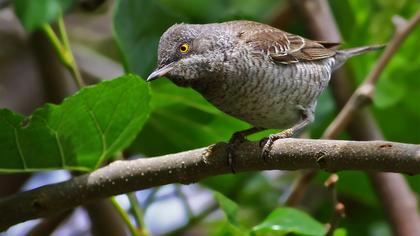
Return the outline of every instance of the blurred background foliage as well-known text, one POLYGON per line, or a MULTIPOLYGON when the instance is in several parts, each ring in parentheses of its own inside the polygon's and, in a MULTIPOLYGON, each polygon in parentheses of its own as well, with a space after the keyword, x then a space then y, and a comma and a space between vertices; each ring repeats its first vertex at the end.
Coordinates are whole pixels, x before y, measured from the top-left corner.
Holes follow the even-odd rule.
MULTIPOLYGON (((155 68, 158 41, 162 33, 172 24, 181 22, 196 23, 217 22, 236 19, 246 19, 279 25, 275 18, 289 7, 290 1, 264 0, 130 0, 109 1, 94 12, 89 12, 70 6, 71 1, 38 1, 29 12, 16 11, 27 31, 33 31, 45 20, 50 21, 59 15, 61 9, 67 9, 66 21, 77 59, 85 78, 100 77, 101 72, 91 72, 92 68, 85 65, 84 55, 104 63, 99 65, 98 71, 116 68, 107 74, 133 73, 145 78, 155 68)), ((212 217, 200 222, 187 221, 167 230, 172 233, 199 232, 211 235, 241 235, 259 223, 252 232, 256 235, 264 235, 264 227, 268 227, 270 217, 278 219, 285 216, 311 224, 314 231, 285 231, 276 233, 294 233, 300 235, 319 235, 318 224, 301 212, 297 213, 281 207, 293 181, 299 173, 271 171, 258 173, 246 173, 213 177, 200 182, 196 187, 205 192, 216 191, 215 202, 223 209, 224 217, 210 210, 212 217), (183 224, 192 225, 187 229, 181 228, 183 224)), ((150 117, 134 141, 125 151, 126 156, 153 156, 182 151, 228 140, 233 132, 249 127, 249 125, 224 114, 212 106, 193 90, 177 87, 164 78, 151 83, 151 110, 150 117)), ((373 104, 370 108, 387 140, 420 144, 420 53, 420 28, 416 28, 395 55, 379 80, 373 104)), ((409 18, 419 10, 419 3, 415 0, 390 1, 386 0, 329 0, 330 4, 343 38, 343 48, 370 44, 387 43, 395 29, 391 21, 393 15, 409 18)), ((338 235, 391 235, 384 214, 369 181, 364 173, 348 171, 339 173, 340 179, 338 186, 339 196, 346 206, 347 217, 339 227, 345 228, 338 235)), ((329 195, 322 185, 328 173, 320 173, 308 190, 299 208, 303 209, 319 222, 327 223, 331 216, 332 208, 329 195)), ((330 92, 326 91, 318 102, 316 121, 308 130, 308 135, 318 139, 337 112, 330 92)), ((352 59, 347 64, 348 70, 357 83, 362 83, 381 53, 372 53, 352 59)), ((299 14, 293 10, 284 25, 284 30, 311 38, 299 14)), ((0 26, 0 41, 8 44, 0 44, 0 71, 5 70, 1 65, 7 58, 7 54, 1 52, 7 45, 13 45, 12 41, 4 41, 10 29, 0 26)), ((0 106, 28 113, 34 109, 17 109, 3 92, 0 102, 0 106)), ((413 189, 420 194, 420 177, 406 177, 413 189)), ((12 84, 1 77, 0 86, 13 88, 12 84)), ((8 15, 0 19, 6 22, 10 21, 11 15, 2 10, 0 15, 8 15)), ((157 190, 148 190, 137 194, 150 196, 157 190)), ((19 4, 31 1, 15 0, 15 7, 19 10, 19 4)), ((28 92, 20 88, 15 90, 17 94, 28 92)), ((268 133, 264 133, 252 137, 257 140, 268 133)), ((147 220, 148 214, 146 210, 146 221, 153 225, 153 219, 147 220)), ((32 101, 25 95, 27 104, 32 101)), ((191 191, 185 190, 189 199, 191 191)), ((10 77, 13 72, 2 74, 10 77)), ((150 226, 152 232, 158 226, 150 226)), ((35 89, 43 91, 38 84, 35 89)), ((165 233, 157 228, 156 233, 165 233)), ((112 79, 102 77, 95 80, 112 79)), ((44 103, 40 101, 34 107, 44 103)), ((190 200, 191 205, 197 204, 190 200)), ((25 64, 19 64, 23 69, 25 64)), ((19 31, 12 33, 23 34, 19 31)))

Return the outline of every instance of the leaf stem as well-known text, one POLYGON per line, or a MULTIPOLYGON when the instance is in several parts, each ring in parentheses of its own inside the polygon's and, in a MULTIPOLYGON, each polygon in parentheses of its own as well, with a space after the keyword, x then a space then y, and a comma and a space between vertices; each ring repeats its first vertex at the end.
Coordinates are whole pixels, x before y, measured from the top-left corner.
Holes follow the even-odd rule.
POLYGON ((127 226, 131 234, 131 235, 136 236, 140 236, 139 232, 137 232, 137 230, 135 226, 134 226, 130 220, 128 215, 126 211, 119 205, 115 198, 116 197, 111 197, 110 200, 112 204, 120 215, 123 220, 127 226))
POLYGON ((62 64, 68 69, 76 83, 79 89, 85 86, 81 75, 77 65, 75 61, 74 56, 70 47, 67 33, 65 27, 64 21, 61 15, 58 20, 58 29, 60 34, 61 40, 60 39, 49 24, 44 24, 41 28, 45 34, 52 44, 62 64))
POLYGON ((139 204, 138 200, 134 192, 130 192, 132 193, 127 193, 127 196, 128 198, 133 211, 133 214, 135 218, 137 225, 137 230, 144 236, 148 236, 149 234, 149 232, 144 222, 144 213, 142 209, 139 204))
POLYGON ((194 216, 192 209, 188 202, 188 199, 182 190, 180 185, 178 184, 175 185, 176 190, 176 194, 180 200, 183 206, 184 206, 184 210, 186 211, 188 218, 193 218, 194 216))

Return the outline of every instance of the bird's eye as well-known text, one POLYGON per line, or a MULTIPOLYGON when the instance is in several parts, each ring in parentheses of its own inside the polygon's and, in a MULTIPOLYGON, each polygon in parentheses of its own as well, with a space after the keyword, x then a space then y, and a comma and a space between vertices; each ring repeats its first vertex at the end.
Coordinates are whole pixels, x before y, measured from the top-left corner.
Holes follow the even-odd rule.
POLYGON ((185 54, 189 52, 189 49, 190 47, 188 43, 184 43, 180 45, 179 48, 180 53, 185 54))

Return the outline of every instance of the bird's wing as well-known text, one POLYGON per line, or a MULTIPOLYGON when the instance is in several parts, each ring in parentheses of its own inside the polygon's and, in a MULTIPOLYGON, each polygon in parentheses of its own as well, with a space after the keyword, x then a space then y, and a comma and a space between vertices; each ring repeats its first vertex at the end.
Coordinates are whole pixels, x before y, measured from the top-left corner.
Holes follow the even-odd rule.
POLYGON ((336 43, 323 41, 314 41, 303 38, 303 37, 285 32, 272 27, 268 28, 262 28, 252 31, 242 31, 244 32, 237 35, 244 40, 246 44, 250 45, 255 55, 269 55, 274 62, 285 64, 295 63, 301 61, 309 61, 322 59, 334 56, 336 52, 329 48, 340 44, 336 43))

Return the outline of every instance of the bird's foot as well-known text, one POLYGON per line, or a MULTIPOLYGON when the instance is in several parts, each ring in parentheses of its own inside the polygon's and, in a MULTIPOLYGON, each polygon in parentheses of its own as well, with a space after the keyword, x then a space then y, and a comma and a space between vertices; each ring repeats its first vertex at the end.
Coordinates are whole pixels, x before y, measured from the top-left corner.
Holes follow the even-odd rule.
POLYGON ((294 133, 292 129, 287 129, 280 133, 270 135, 266 138, 261 139, 259 144, 262 149, 262 151, 261 156, 264 161, 266 161, 271 157, 270 154, 273 145, 276 140, 281 139, 288 138, 292 136, 293 136, 294 133))
POLYGON ((227 161, 229 166, 230 166, 232 173, 235 173, 235 167, 234 169, 235 163, 235 152, 240 145, 246 141, 247 141, 246 137, 249 135, 259 132, 265 129, 257 127, 253 127, 248 129, 237 132, 234 133, 230 139, 227 148, 226 153, 227 151, 227 161))
POLYGON ((236 133, 234 133, 228 143, 226 153, 227 151, 227 164, 230 166, 232 173, 236 173, 234 165, 235 165, 235 156, 236 156, 235 152, 239 145, 246 141, 245 135, 244 137, 243 135, 236 133))

